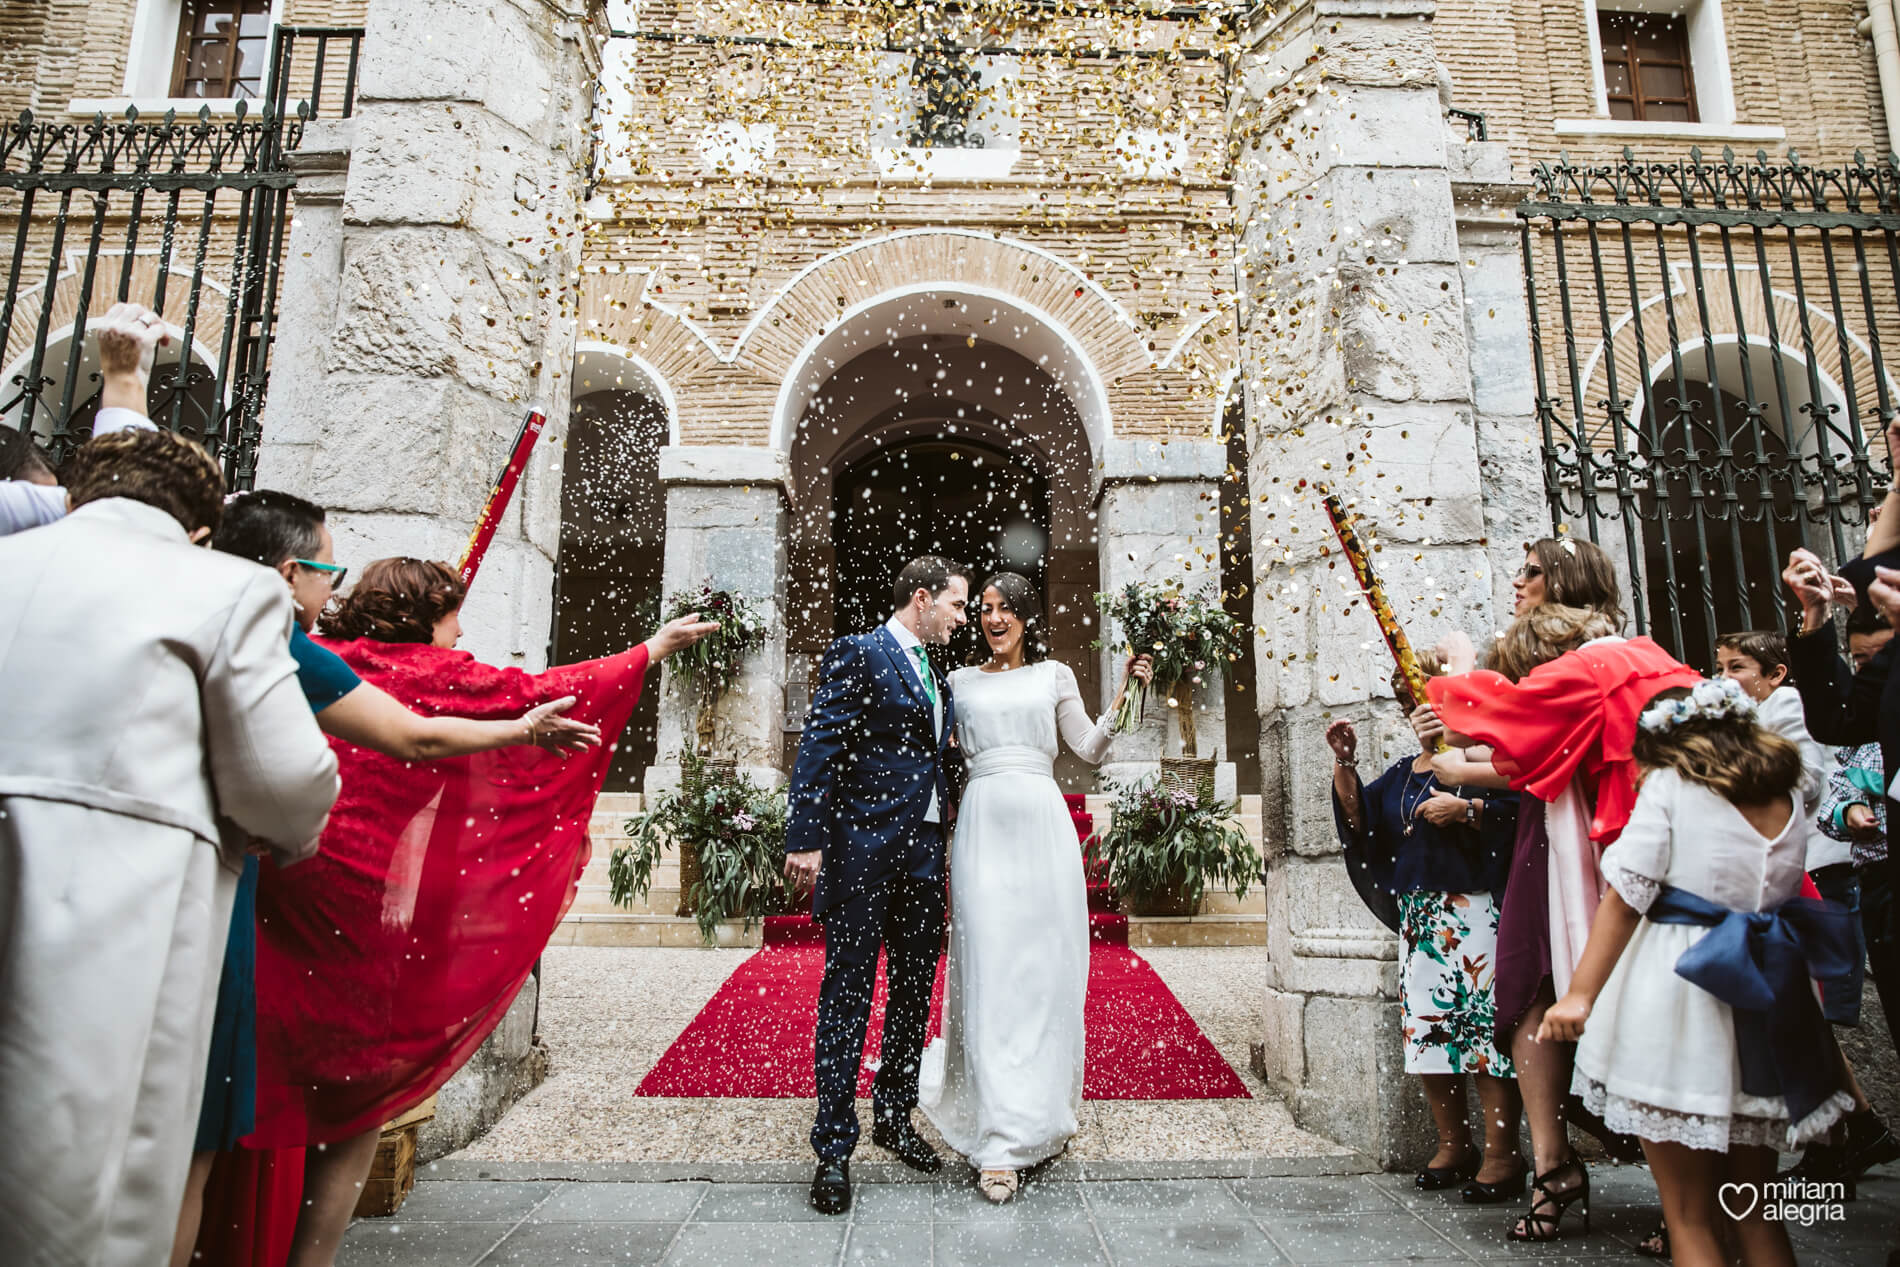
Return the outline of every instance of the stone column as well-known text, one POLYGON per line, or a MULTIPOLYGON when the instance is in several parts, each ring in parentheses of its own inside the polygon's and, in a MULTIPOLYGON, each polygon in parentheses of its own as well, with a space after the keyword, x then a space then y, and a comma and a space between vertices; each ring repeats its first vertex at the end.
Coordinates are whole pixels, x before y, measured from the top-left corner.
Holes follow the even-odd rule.
MULTIPOLYGON (((741 771, 768 787, 780 785, 784 721, 790 476, 785 454, 771 448, 738 446, 668 446, 660 451, 660 479, 666 490, 666 552, 662 591, 666 596, 706 584, 746 596, 767 609, 772 631, 765 647, 749 656, 739 679, 724 695, 715 713, 715 745, 718 755, 736 760, 741 771)), ((667 672, 663 676, 656 765, 648 770, 644 786, 649 795, 679 786, 681 752, 693 749, 698 698, 667 672)))
POLYGON ((1269 853, 1267 1067, 1301 1124, 1360 1149, 1389 1166, 1416 1163, 1430 1150, 1431 1130, 1415 1080, 1402 1075, 1395 939, 1365 911, 1345 876, 1329 805, 1332 758, 1322 736, 1330 719, 1345 716, 1360 723, 1362 770, 1417 747, 1389 700, 1390 659, 1338 553, 1312 485, 1324 482, 1355 504, 1398 615, 1419 646, 1430 647, 1446 629, 1489 630, 1492 612, 1461 273, 1429 0, 1305 0, 1260 17, 1247 33, 1235 110, 1237 221, 1243 225, 1242 351, 1250 428, 1257 622, 1270 632, 1258 650, 1262 777, 1269 853))
MULTIPOLYGON (((1551 532, 1550 512, 1543 493, 1542 436, 1536 410, 1536 391, 1517 205, 1530 195, 1530 186, 1514 178, 1508 146, 1504 142, 1466 142, 1450 148, 1452 188, 1457 218, 1457 245, 1463 273, 1473 412, 1475 416, 1494 613, 1500 622, 1509 618, 1513 602, 1511 579, 1521 562, 1523 544, 1551 532)), ((1626 595, 1629 591, 1628 561, 1612 550, 1626 595)))
MULTIPOLYGON (((1225 446, 1211 441, 1176 439, 1169 441, 1109 440, 1104 447, 1097 498, 1097 528, 1101 589, 1108 593, 1132 582, 1178 583, 1186 593, 1221 590, 1219 482, 1226 470, 1225 446)), ((1124 780, 1154 773, 1161 758, 1182 752, 1178 713, 1158 691, 1150 697, 1144 724, 1134 733, 1117 737, 1101 771, 1107 777, 1124 780)), ((1217 760, 1216 794, 1227 799, 1235 796, 1235 765, 1226 759, 1225 677, 1209 671, 1191 696, 1198 756, 1217 760)), ((1125 652, 1112 646, 1101 651, 1101 706, 1106 707, 1116 693, 1125 652)))
POLYGON ((542 403, 551 424, 488 554, 464 612, 464 647, 487 661, 537 668, 545 663, 559 533, 560 449, 573 351, 573 280, 593 35, 583 21, 591 0, 371 0, 355 116, 343 129, 315 129, 302 163, 329 167, 297 197, 297 221, 287 251, 282 310, 257 483, 306 495, 330 508, 339 558, 355 567, 394 553, 457 561, 530 401, 542 403))

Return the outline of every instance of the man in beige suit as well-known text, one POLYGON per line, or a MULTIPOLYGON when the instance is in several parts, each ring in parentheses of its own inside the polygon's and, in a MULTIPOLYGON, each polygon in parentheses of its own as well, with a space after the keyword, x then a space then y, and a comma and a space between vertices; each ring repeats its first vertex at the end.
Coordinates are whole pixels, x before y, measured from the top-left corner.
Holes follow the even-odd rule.
POLYGON ((220 822, 289 863, 311 854, 336 791, 336 763, 299 689, 287 641, 293 610, 281 578, 256 564, 193 546, 218 525, 223 489, 217 466, 195 445, 159 431, 126 431, 92 440, 74 458, 66 482, 75 510, 58 523, 0 539, 0 884, 0 1263, 153 1265, 167 1260, 193 1142, 235 870, 219 853, 220 822))

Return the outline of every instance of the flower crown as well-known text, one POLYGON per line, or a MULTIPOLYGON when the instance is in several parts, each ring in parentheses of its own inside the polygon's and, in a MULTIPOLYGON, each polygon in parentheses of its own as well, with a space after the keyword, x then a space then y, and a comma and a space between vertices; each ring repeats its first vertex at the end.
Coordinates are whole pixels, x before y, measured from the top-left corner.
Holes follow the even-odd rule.
POLYGON ((1639 723, 1640 729, 1653 733, 1664 733, 1689 721, 1728 718, 1753 720, 1757 715, 1757 706, 1732 679, 1725 678, 1702 680, 1694 686, 1687 697, 1658 701, 1641 713, 1639 723))

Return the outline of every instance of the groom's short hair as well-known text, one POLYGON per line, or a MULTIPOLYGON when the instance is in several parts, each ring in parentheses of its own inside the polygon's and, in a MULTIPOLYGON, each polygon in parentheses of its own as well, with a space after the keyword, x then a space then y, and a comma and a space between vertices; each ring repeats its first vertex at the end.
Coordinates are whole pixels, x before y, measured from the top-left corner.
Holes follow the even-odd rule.
POLYGON ((893 587, 894 603, 899 608, 907 606, 915 592, 920 588, 928 591, 934 599, 947 588, 952 577, 962 576, 968 586, 973 584, 973 571, 968 567, 941 556, 925 555, 912 560, 903 567, 897 575, 893 587))

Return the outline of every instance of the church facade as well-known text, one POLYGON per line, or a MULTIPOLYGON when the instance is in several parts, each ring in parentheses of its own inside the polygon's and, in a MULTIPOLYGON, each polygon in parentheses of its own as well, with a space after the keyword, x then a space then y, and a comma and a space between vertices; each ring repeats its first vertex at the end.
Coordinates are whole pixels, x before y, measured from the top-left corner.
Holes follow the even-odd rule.
MULTIPOLYGON (((260 28, 357 30, 350 57, 295 66, 330 98, 297 136, 256 434, 253 478, 331 506, 341 557, 457 556, 525 404, 542 401, 553 423, 468 603, 468 646, 485 658, 531 666, 619 650, 669 595, 709 581, 768 607, 775 633, 719 709, 717 749, 768 781, 787 770, 817 656, 832 636, 878 619, 895 566, 928 549, 1028 575, 1045 596, 1053 645, 1097 702, 1115 691, 1094 593, 1144 579, 1217 593, 1253 632, 1251 660, 1195 702, 1198 749, 1218 756, 1222 793, 1259 795, 1268 857, 1265 1068, 1305 1126, 1392 1160, 1424 1121, 1398 1070, 1395 948, 1345 882, 1327 801, 1326 720, 1353 716, 1380 753, 1409 741, 1383 684, 1390 666, 1314 498, 1321 485, 1346 495, 1379 546, 1376 563, 1414 639, 1500 628, 1523 542, 1561 524, 1613 550, 1645 626, 1693 662, 1716 627, 1776 621, 1770 559, 1798 541, 1840 553, 1885 474, 1876 438, 1894 406, 1897 193, 1876 52, 1895 37, 1890 5, 1821 0, 1301 1, 1279 5, 587 3, 582 0, 120 1, 6 6, 7 104, 45 119, 262 93, 260 28)), ((16 265, 7 317, 9 375, 84 382, 81 316, 96 294, 161 286, 179 251, 246 277, 238 217, 207 215, 201 245, 143 240, 94 273, 138 212, 121 199, 57 243, 32 207, 4 207, 44 274, 16 265)), ((692 734, 689 701, 669 683, 635 723, 612 777, 625 790, 666 787, 692 734)), ((1116 743, 1110 773, 1148 771, 1181 740, 1160 716, 1116 743)), ((231 336, 205 321, 191 352, 215 369, 231 336)), ((161 306, 182 327, 186 287, 161 306)))

